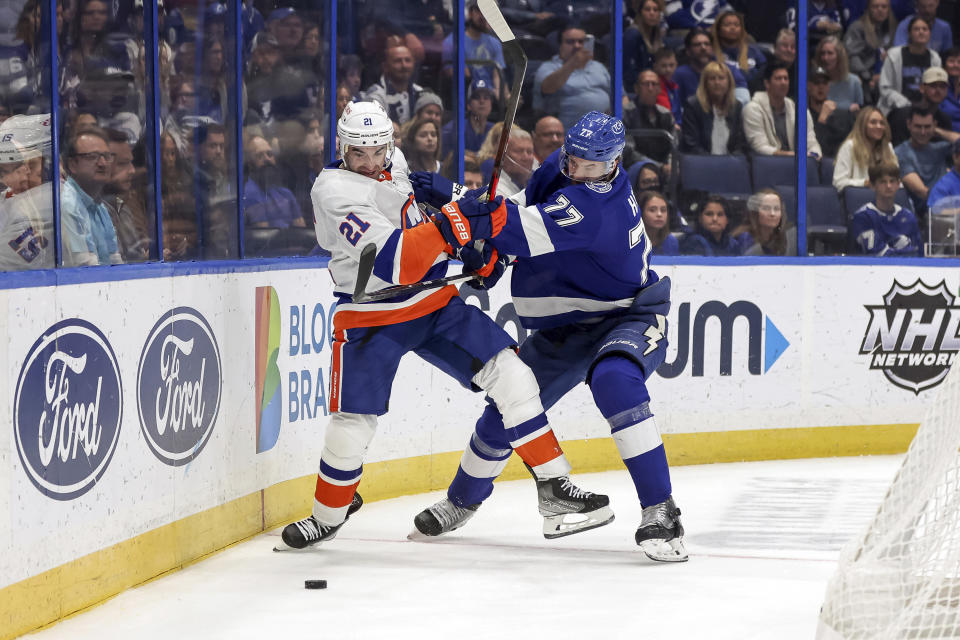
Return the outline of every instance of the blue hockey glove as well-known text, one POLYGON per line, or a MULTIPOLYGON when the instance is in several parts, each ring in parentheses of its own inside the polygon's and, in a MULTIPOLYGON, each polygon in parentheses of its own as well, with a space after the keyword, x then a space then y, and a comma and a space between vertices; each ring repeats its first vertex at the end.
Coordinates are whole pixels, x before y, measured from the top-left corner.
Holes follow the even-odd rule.
POLYGON ((497 250, 488 243, 484 243, 480 252, 471 245, 463 246, 458 253, 458 257, 463 263, 463 272, 478 275, 473 279, 469 280, 466 284, 477 289, 490 289, 500 280, 509 262, 507 256, 500 256, 497 250))
POLYGON ((428 204, 438 209, 453 199, 454 183, 438 174, 430 172, 411 172, 409 176, 417 202, 428 204))
POLYGON ((466 245, 474 240, 494 238, 506 223, 507 211, 503 198, 498 196, 493 201, 484 203, 468 199, 449 203, 444 205, 434 219, 446 241, 455 249, 466 245))

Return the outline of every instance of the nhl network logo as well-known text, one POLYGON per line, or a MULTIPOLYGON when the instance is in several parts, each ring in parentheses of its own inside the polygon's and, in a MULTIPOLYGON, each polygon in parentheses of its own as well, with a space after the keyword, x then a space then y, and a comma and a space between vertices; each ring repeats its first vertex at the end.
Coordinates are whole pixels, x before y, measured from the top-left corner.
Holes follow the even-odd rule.
POLYGON ((20 372, 14 399, 14 433, 19 457, 30 480, 45 495, 58 500, 71 500, 87 492, 99 481, 111 461, 120 433, 122 409, 122 388, 117 358, 104 335, 91 323, 75 318, 61 321, 50 327, 30 348, 20 372))
POLYGON ((173 466, 185 465, 199 455, 211 436, 218 412, 222 386, 220 353, 213 332, 204 317, 191 307, 179 307, 168 312, 155 324, 147 339, 140 359, 137 382, 137 404, 142 431, 150 449, 164 463, 173 466))
POLYGON ((932 287, 918 279, 913 285, 905 286, 896 281, 883 297, 884 305, 866 305, 870 318, 859 353, 870 356, 870 368, 882 370, 884 374, 894 385, 916 393, 934 387, 944 379, 960 348, 960 307, 944 281, 932 287))

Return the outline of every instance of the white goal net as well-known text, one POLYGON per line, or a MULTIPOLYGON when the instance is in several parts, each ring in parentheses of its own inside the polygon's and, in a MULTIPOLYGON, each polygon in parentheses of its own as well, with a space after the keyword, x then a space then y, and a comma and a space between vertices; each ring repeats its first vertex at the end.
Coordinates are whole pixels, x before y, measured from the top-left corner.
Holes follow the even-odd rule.
POLYGON ((818 627, 818 640, 937 638, 960 638, 960 452, 960 369, 959 365, 951 370, 933 402, 928 406, 922 423, 872 522, 860 538, 842 552, 838 568, 828 585, 818 627))

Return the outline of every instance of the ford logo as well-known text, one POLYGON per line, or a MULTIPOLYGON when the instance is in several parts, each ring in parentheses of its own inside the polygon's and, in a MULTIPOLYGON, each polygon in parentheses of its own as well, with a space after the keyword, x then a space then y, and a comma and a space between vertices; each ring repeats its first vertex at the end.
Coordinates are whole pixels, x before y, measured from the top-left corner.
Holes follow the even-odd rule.
POLYGON ((81 496, 93 487, 103 475, 110 462, 118 441, 122 414, 122 387, 117 359, 105 336, 89 322, 74 318, 60 321, 49 328, 30 348, 20 372, 14 398, 14 432, 19 457, 30 480, 45 495, 58 500, 70 500, 81 496))
POLYGON ((142 431, 150 449, 165 464, 176 466, 187 464, 199 454, 210 439, 218 414, 222 385, 220 352, 214 335, 206 319, 193 308, 179 307, 168 312, 155 324, 147 339, 140 358, 137 380, 137 406, 142 431))

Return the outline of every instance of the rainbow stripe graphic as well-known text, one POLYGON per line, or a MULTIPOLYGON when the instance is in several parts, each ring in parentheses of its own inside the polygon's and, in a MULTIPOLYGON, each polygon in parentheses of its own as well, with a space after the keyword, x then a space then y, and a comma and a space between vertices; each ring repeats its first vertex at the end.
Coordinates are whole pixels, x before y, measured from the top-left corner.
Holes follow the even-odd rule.
POLYGON ((256 388, 256 439, 257 453, 264 452, 274 447, 278 439, 281 425, 282 405, 280 373, 277 364, 281 335, 281 322, 279 301, 276 291, 270 286, 256 288, 255 354, 256 388))

